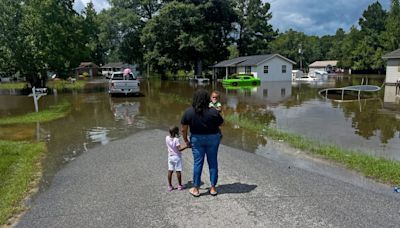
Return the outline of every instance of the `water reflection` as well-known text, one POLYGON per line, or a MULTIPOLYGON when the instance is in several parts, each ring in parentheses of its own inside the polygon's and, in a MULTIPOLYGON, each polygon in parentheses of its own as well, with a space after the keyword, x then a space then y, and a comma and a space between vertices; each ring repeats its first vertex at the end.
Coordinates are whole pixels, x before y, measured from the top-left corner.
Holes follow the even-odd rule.
POLYGON ((102 127, 93 127, 95 128, 88 129, 87 132, 87 136, 90 140, 90 141, 95 143, 100 142, 102 146, 108 143, 109 143, 110 139, 107 135, 107 133, 110 131, 106 128, 102 127))

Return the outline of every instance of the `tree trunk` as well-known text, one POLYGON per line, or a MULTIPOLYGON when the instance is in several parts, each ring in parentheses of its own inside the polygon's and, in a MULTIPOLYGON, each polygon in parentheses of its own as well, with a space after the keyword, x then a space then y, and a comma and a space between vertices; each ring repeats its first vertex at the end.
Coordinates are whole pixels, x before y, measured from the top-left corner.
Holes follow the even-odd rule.
POLYGON ((197 59, 196 62, 196 68, 195 68, 196 70, 195 75, 202 75, 202 61, 201 59, 197 59))

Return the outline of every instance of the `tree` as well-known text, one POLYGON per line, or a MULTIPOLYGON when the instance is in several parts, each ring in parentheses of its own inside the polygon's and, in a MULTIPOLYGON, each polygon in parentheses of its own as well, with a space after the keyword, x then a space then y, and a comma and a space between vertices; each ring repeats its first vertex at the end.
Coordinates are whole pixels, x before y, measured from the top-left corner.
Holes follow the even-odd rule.
POLYGON ((244 56, 258 54, 264 54, 270 51, 269 47, 269 43, 275 38, 277 34, 272 27, 268 22, 272 17, 272 15, 269 11, 270 9, 270 5, 267 1, 265 3, 260 0, 236 0, 236 11, 239 18, 237 23, 238 37, 237 43, 240 56, 244 56))
POLYGON ((100 27, 100 32, 99 36, 100 44, 105 53, 104 60, 105 62, 116 61, 123 61, 129 63, 138 63, 142 62, 143 52, 143 46, 140 42, 140 38, 143 26, 143 23, 138 15, 131 9, 126 9, 117 7, 113 7, 102 11, 99 15, 100 27))
POLYGON ((353 52, 353 64, 352 68, 356 70, 367 70, 382 71, 384 67, 381 57, 384 49, 381 41, 380 40, 381 34, 385 28, 385 22, 387 15, 386 11, 382 7, 378 1, 368 6, 368 9, 363 12, 363 17, 359 19, 359 24, 361 28, 360 32, 363 36, 353 52))
POLYGON ((46 0, 41 1, 37 0, 26 1, 23 5, 24 16, 20 26, 20 35, 22 51, 21 51, 18 68, 31 82, 31 84, 40 84, 44 86, 47 71, 54 71, 64 77, 69 69, 77 66, 86 52, 86 48, 83 37, 82 21, 78 14, 73 9, 73 0, 62 0, 58 1, 46 0))
POLYGON ((14 73, 18 68, 18 59, 20 58, 23 48, 21 45, 21 37, 20 25, 24 15, 22 6, 21 1, 15 0, 5 0, 0 2, 0 12, 4 12, 0 14, 0 24, 1 22, 0 31, 0 71, 10 72, 14 73))
POLYGON ((124 9, 128 9, 134 11, 141 18, 145 21, 152 19, 155 14, 161 9, 163 5, 163 1, 157 0, 110 0, 110 2, 113 8, 114 7, 124 9))
POLYGON ((227 48, 230 44, 230 34, 233 29, 232 24, 235 20, 235 16, 230 1, 201 0, 199 1, 173 1, 160 10, 159 14, 148 21, 143 31, 141 39, 142 43, 146 46, 146 51, 145 58, 146 62, 152 65, 162 74, 168 69, 175 71, 179 68, 190 70, 194 68, 197 74, 202 74, 202 64, 208 65, 225 58, 229 55, 227 48))
POLYGON ((382 34, 382 41, 384 45, 386 51, 392 51, 400 47, 400 7, 399 0, 391 0, 391 6, 388 17, 387 17, 385 25, 386 30, 382 34))
POLYGON ((147 51, 144 57, 146 62, 151 65, 163 76, 164 76, 166 69, 173 68, 175 63, 185 64, 185 61, 192 61, 197 58, 192 56, 198 56, 200 52, 206 48, 204 39, 204 35, 199 32, 197 26, 202 23, 203 19, 198 7, 193 4, 186 4, 178 2, 172 2, 161 9, 160 14, 148 21, 143 31, 141 39, 142 43, 146 46, 147 51))
POLYGON ((345 68, 349 69, 352 68, 354 59, 353 58, 353 53, 358 43, 362 38, 363 36, 359 30, 354 26, 352 26, 349 32, 344 39, 340 47, 341 57, 337 60, 339 60, 337 65, 341 68, 345 68))
POLYGON ((104 64, 104 50, 101 45, 99 39, 99 35, 100 31, 99 26, 100 25, 97 14, 95 10, 92 2, 89 2, 85 8, 82 13, 84 17, 83 22, 83 37, 85 44, 87 48, 87 53, 85 53, 84 58, 93 62, 97 64, 104 64))

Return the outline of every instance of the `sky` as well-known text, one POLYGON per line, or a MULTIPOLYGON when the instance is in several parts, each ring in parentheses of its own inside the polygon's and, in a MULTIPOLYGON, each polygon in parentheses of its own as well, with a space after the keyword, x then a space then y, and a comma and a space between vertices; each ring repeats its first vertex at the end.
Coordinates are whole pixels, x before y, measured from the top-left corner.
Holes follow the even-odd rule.
MULTIPOLYGON (((271 5, 272 18, 270 21, 274 29, 279 29, 280 32, 284 32, 291 28, 296 31, 303 32, 308 35, 315 35, 319 36, 326 35, 334 35, 338 28, 342 28, 346 31, 349 31, 350 27, 354 25, 357 26, 359 18, 362 16, 363 11, 367 9, 367 6, 377 1, 375 0, 267 0, 271 5)), ((109 7, 108 0, 92 0, 96 10, 98 12, 102 9, 109 7)), ((75 9, 80 12, 90 0, 75 0, 75 9)), ((384 9, 388 10, 390 7, 390 0, 378 0, 384 9)))

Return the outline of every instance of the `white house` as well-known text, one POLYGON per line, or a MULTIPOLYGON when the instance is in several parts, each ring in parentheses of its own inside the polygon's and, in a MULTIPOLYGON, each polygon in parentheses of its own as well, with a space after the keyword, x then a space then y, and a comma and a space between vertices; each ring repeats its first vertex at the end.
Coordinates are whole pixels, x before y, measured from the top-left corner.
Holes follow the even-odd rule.
POLYGON ((316 61, 310 64, 309 67, 309 71, 310 73, 316 71, 325 71, 329 73, 332 73, 337 71, 337 60, 327 60, 323 61, 316 61))
POLYGON ((385 60, 387 60, 386 75, 385 83, 387 84, 396 83, 400 83, 400 48, 383 56, 381 57, 385 60))
POLYGON ((268 55, 263 55, 245 56, 223 61, 214 65, 213 68, 213 79, 219 79, 226 78, 230 75, 235 73, 244 74, 251 74, 255 77, 260 78, 261 81, 291 81, 291 76, 293 65, 295 62, 278 54, 270 54, 268 55))

